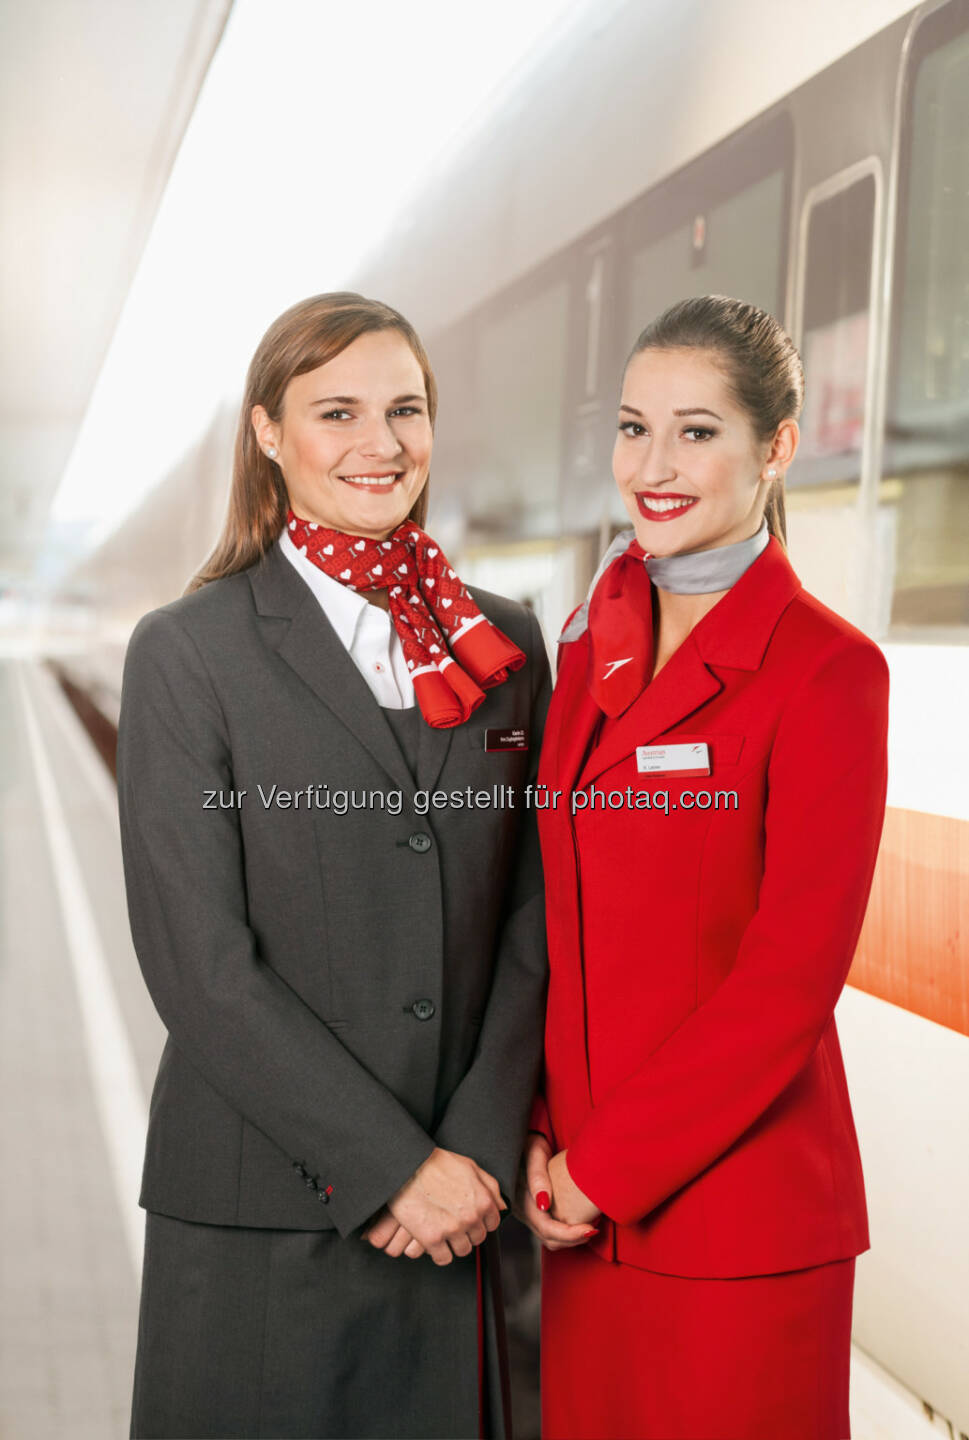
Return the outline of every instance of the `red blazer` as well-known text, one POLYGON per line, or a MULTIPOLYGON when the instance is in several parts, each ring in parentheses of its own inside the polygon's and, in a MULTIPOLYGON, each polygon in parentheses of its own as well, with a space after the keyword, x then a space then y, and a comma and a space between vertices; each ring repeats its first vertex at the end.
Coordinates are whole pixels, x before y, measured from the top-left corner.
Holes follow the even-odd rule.
POLYGON ((855 1255, 869 1246, 862 1173, 833 1013, 862 925, 883 820, 886 780, 888 670, 878 646, 802 590, 781 546, 773 538, 761 556, 696 628, 639 698, 588 748, 600 713, 587 691, 588 634, 565 646, 546 729, 539 781, 562 796, 539 813, 547 896, 550 960, 544 1097, 533 1112, 533 1128, 547 1128, 577 1184, 608 1217, 591 1249, 646 1269, 701 1278, 773 1273, 855 1255), (664 779, 637 772, 637 745, 705 741, 712 761, 710 777, 664 779), (631 807, 572 809, 571 793, 669 791, 669 812, 631 807), (736 806, 685 807, 700 790, 737 792, 736 806))

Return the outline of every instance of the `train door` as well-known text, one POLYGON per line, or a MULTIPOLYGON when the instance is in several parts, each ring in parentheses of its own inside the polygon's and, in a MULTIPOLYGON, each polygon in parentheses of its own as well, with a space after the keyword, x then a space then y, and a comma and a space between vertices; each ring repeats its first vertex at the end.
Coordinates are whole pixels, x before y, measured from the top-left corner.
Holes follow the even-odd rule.
POLYGON ((874 389, 876 377, 878 306, 878 271, 872 252, 879 233, 882 187, 880 160, 870 156, 808 190, 802 206, 794 328, 805 371, 806 393, 798 452, 786 479, 789 539, 793 561, 806 588, 861 627, 878 632, 881 606, 872 583, 871 518, 876 500, 874 389))
POLYGON ((884 476, 879 505, 890 525, 891 543, 884 556, 887 619, 892 641, 946 640, 964 647, 969 635, 969 246, 969 2, 961 0, 930 12, 914 30, 902 84, 892 295, 892 333, 885 413, 884 476))

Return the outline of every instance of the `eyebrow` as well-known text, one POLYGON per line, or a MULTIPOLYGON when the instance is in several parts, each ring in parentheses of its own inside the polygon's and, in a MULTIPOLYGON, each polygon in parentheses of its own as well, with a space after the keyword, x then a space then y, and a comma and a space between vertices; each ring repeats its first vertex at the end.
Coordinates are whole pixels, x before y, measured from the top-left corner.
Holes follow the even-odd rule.
MULTIPOLYGON (((711 410, 701 407, 692 407, 690 408, 676 409, 671 413, 680 417, 692 415, 708 415, 722 421, 724 418, 711 410)), ((643 419, 642 412, 626 404, 622 404, 619 408, 643 419)))
MULTIPOLYGON (((358 397, 346 396, 337 396, 325 397, 309 402, 313 405, 336 403, 343 405, 353 405, 362 403, 358 397)), ((397 405, 407 402, 418 401, 426 404, 426 395, 406 394, 397 397, 389 403, 397 405)))

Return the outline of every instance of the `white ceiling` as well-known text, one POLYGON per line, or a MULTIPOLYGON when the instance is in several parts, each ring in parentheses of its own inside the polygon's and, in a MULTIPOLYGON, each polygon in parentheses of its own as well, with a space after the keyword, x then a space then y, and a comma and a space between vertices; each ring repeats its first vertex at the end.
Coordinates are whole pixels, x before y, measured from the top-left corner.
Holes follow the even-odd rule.
POLYGON ((0 591, 30 575, 49 509, 181 140, 231 7, 229 0, 0 0, 0 591))
MULTIPOLYGON (((38 596, 58 590, 148 496, 197 458, 199 487, 218 486, 222 511, 231 449, 217 453, 215 474, 208 472, 212 426, 226 404, 237 411, 248 358, 271 319, 304 295, 350 287, 364 255, 402 243, 398 214, 442 167, 453 165, 470 135, 489 128, 495 113, 539 65, 552 35, 570 31, 589 5, 603 7, 600 0, 488 0, 489 25, 482 29, 478 7, 442 0, 236 0, 174 165, 51 511, 32 579, 38 596)), ((445 207, 437 212, 431 257, 447 252, 449 217, 445 207)), ((393 304, 393 292, 376 292, 393 304)))

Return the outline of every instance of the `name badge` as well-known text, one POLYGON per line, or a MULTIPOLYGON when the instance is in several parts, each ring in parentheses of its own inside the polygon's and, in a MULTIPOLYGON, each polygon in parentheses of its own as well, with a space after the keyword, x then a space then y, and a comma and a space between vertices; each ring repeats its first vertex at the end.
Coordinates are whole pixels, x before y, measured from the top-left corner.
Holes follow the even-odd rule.
POLYGON ((489 728, 485 730, 484 750, 488 752, 492 752, 528 749, 528 732, 527 727, 512 729, 489 728))
POLYGON ((664 776, 672 778, 711 774, 708 745, 704 743, 683 743, 653 746, 640 746, 636 747, 637 769, 639 773, 664 776))

